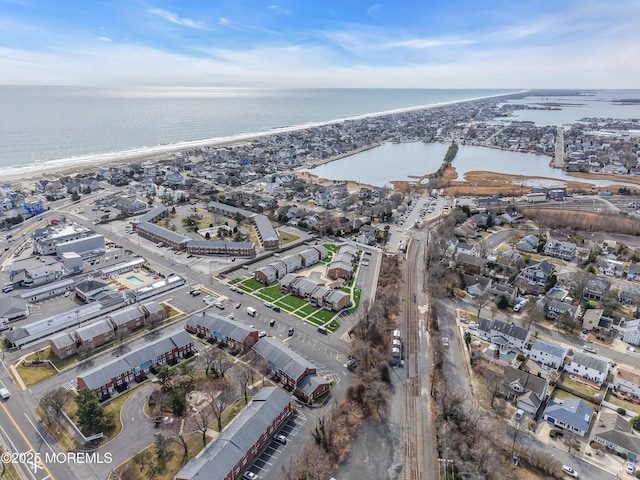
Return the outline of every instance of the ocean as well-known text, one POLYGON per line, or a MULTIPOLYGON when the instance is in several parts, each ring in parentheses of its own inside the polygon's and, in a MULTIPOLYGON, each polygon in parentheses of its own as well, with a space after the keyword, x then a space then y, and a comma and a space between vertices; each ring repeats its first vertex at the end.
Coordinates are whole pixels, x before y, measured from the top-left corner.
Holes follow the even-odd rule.
POLYGON ((101 160, 107 161, 129 154, 160 152, 170 146, 189 146, 189 142, 238 138, 285 128, 318 124, 353 117, 454 101, 511 93, 517 90, 477 89, 285 89, 154 87, 125 88, 97 87, 0 86, 0 104, 4 108, 0 120, 0 181, 3 175, 31 174, 40 170, 101 160))

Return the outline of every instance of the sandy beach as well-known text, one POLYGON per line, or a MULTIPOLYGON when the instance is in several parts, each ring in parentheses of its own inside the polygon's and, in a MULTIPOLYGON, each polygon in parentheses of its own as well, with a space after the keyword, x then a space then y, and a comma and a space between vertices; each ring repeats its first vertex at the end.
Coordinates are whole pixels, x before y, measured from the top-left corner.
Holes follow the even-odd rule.
MULTIPOLYGON (((0 177, 5 182, 29 185, 43 177, 51 178, 82 173, 87 174, 93 172, 98 168, 106 168, 131 163, 142 164, 165 160, 182 151, 214 146, 228 146, 251 142, 257 139, 288 132, 295 132, 307 130, 327 125, 339 124, 343 122, 438 108, 457 104, 507 96, 527 92, 523 91, 472 98, 463 99, 418 106, 389 110, 328 121, 312 123, 302 125, 272 129, 268 131, 243 134, 219 138, 213 138, 162 145, 111 153, 87 155, 32 164, 26 167, 16 168, 0 168, 0 177)), ((320 163, 330 162, 357 153, 357 151, 324 160, 320 163)))

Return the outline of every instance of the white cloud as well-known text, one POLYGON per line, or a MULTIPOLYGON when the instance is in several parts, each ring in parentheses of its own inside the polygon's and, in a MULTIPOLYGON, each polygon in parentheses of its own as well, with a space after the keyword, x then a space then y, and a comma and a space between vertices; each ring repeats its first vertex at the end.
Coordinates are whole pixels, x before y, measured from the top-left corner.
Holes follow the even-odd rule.
POLYGON ((382 5, 380 4, 375 4, 373 5, 367 9, 367 14, 370 16, 375 17, 377 13, 382 7, 382 5))
POLYGON ((437 47, 448 46, 470 45, 476 43, 471 40, 446 40, 424 39, 413 39, 404 41, 385 44, 386 47, 405 47, 419 49, 424 49, 437 47))
POLYGON ((152 8, 148 11, 155 15, 157 15, 169 22, 195 29, 206 29, 204 22, 192 20, 193 19, 179 17, 178 15, 172 12, 165 10, 156 8, 152 8))
POLYGON ((98 40, 104 42, 110 42, 111 40, 111 38, 105 36, 102 36, 98 37, 98 40))
POLYGON ((270 4, 267 8, 275 13, 279 15, 291 15, 291 11, 280 6, 275 4, 270 4))

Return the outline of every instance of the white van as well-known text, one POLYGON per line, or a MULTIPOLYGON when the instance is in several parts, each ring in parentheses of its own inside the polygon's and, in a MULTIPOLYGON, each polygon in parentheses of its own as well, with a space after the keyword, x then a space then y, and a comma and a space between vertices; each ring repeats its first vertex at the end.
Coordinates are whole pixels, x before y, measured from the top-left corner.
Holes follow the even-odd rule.
POLYGON ((10 397, 10 393, 8 389, 6 388, 0 388, 0 397, 3 399, 7 399, 10 397))

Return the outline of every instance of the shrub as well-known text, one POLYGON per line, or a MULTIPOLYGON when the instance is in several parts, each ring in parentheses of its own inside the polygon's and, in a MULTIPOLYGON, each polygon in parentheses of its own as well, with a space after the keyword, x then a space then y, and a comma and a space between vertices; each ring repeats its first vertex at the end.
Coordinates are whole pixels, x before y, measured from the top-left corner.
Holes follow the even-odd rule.
POLYGON ((549 434, 551 438, 555 438, 557 436, 563 436, 563 431, 555 429, 551 429, 549 434))
POLYGON ((624 416, 625 414, 626 416, 626 409, 622 408, 618 408, 617 411, 617 413, 624 416))
POLYGON ((526 358, 524 354, 521 353, 517 355, 516 360, 521 362, 525 360, 525 358, 526 358))

